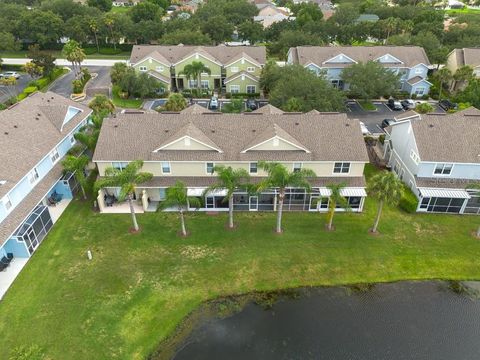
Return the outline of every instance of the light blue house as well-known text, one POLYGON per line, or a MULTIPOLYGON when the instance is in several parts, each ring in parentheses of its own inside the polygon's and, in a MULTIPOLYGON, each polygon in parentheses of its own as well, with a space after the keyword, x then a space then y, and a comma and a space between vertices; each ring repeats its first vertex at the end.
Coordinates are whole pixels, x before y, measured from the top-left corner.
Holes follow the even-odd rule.
POLYGON ((423 48, 415 46, 343 46, 339 47, 303 46, 290 48, 287 57, 287 64, 299 64, 318 74, 324 76, 331 82, 333 86, 345 90, 349 89, 348 83, 344 83, 341 76, 343 69, 357 63, 365 63, 369 61, 377 61, 396 74, 401 75, 398 87, 399 91, 405 91, 412 95, 422 96, 428 94, 432 84, 426 80, 430 63, 426 54, 423 48))
POLYGON ((480 191, 473 188, 473 184, 480 183, 480 110, 471 108, 454 114, 446 114, 418 115, 403 119, 392 125, 391 130, 385 142, 385 157, 392 169, 411 189, 419 200, 417 212, 425 212, 466 214, 475 214, 480 215, 480 191))
MULTIPOLYGON (((71 174, 64 175, 61 164, 62 159, 70 148, 75 144, 74 133, 87 123, 91 110, 87 107, 52 93, 42 93, 38 92, 6 110, 0 111, 0 258, 10 253, 15 259, 25 259, 31 257, 72 197, 77 184, 71 174)), ((0 273, 0 280, 4 274, 8 269, 0 273)))

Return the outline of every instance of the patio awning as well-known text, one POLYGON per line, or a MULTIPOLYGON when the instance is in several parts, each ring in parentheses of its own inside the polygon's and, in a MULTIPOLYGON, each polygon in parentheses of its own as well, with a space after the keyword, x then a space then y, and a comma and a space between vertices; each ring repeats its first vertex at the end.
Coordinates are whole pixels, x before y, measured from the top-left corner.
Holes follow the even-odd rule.
MULTIPOLYGON (((187 191, 187 196, 192 196, 197 197, 202 196, 202 195, 206 188, 188 188, 187 191)), ((222 190, 217 190, 209 192, 207 195, 208 196, 226 196, 227 194, 227 190, 220 189, 222 190)))
MULTIPOLYGON (((341 190, 341 195, 345 197, 364 197, 368 196, 364 188, 345 188, 341 190)), ((330 189, 326 188, 319 188, 320 196, 328 197, 331 193, 330 189)))
POLYGON ((431 197, 448 198, 453 198, 470 199, 470 196, 467 191, 463 190, 453 189, 445 189, 423 188, 419 188, 420 194, 422 197, 427 198, 431 197))

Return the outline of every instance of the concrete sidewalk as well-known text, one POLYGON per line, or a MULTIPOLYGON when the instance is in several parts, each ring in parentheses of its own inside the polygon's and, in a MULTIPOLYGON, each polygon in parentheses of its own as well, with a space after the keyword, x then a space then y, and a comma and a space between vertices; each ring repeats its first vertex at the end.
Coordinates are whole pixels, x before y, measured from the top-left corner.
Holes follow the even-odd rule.
MULTIPOLYGON (((127 60, 117 59, 87 59, 82 62, 82 66, 100 66, 109 67, 113 66, 117 62, 127 63, 127 60)), ((32 59, 26 58, 3 58, 3 65, 24 65, 32 59)), ((65 59, 56 59, 55 64, 58 66, 72 66, 71 62, 70 62, 65 59)))

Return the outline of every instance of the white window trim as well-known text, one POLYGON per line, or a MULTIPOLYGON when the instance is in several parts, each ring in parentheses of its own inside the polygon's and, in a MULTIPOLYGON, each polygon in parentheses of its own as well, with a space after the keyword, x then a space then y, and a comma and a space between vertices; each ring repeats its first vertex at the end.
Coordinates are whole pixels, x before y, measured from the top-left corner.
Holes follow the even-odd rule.
POLYGON ((258 163, 256 162, 250 162, 249 165, 249 174, 258 174, 258 163), (254 172, 251 171, 251 166, 252 164, 256 164, 256 171, 254 172))
POLYGON ((295 167, 296 164, 300 164, 299 172, 303 167, 303 163, 301 162, 295 162, 293 163, 292 164, 292 171, 296 172, 295 171, 296 168, 295 167))
POLYGON ((201 85, 201 89, 209 89, 209 84, 210 84, 209 80, 201 80, 200 87, 201 85), (207 87, 204 87, 205 82, 207 85, 207 87))
POLYGON ((247 72, 251 73, 255 72, 256 68, 252 66, 248 67, 247 68, 247 72))
POLYGON ((210 74, 205 72, 203 72, 199 75, 206 77, 210 76, 210 74))
POLYGON ((230 93, 240 93, 240 85, 230 85, 230 93), (234 90, 235 88, 235 92, 234 90))
POLYGON ((197 80, 193 79, 189 79, 191 80, 188 80, 188 84, 190 88, 197 87, 197 80))
POLYGON ((144 72, 148 71, 147 70, 147 67, 145 66, 139 66, 139 71, 144 72))
POLYGON ((156 66, 156 71, 159 72, 163 72, 164 71, 164 67, 162 66, 156 66))
POLYGON ((167 161, 162 161, 161 164, 161 170, 162 174, 170 174, 172 173, 171 168, 171 163, 167 161), (168 170, 170 171, 166 172, 164 170, 164 164, 168 164, 168 170))
POLYGON ((238 73, 239 71, 239 67, 237 66, 232 66, 230 69, 231 72, 234 73, 238 73))
POLYGON ((351 170, 351 162, 337 161, 333 163, 332 174, 349 174, 351 170), (341 163, 340 170, 340 172, 335 172, 335 164, 337 163, 341 163), (342 172, 343 167, 344 169, 345 164, 348 164, 348 172, 342 172))
POLYGON ((56 164, 59 161, 60 157, 59 153, 58 152, 57 148, 55 148, 50 154, 50 158, 52 162, 52 164, 56 164))
POLYGON ((256 93, 256 85, 247 85, 246 88, 245 87, 247 93, 250 93, 248 91, 248 87, 253 87, 254 89, 254 90, 252 94, 255 93, 256 93))
POLYGON ((416 165, 418 165, 420 161, 420 159, 418 155, 417 155, 413 149, 411 149, 410 153, 410 157, 416 165))
POLYGON ((213 162, 206 162, 205 165, 205 170, 207 175, 212 175, 216 172, 214 171, 215 163, 213 162), (211 163, 212 165, 212 172, 209 172, 208 169, 208 164, 211 163))
POLYGON ((432 175, 434 176, 443 177, 449 177, 453 173, 454 165, 455 167, 454 163, 435 163, 435 164, 432 175), (443 172, 445 168, 446 165, 451 165, 451 169, 449 174, 443 174, 443 172), (440 174, 436 174, 435 171, 438 166, 442 166, 442 173, 440 174))
POLYGON ((76 143, 76 140, 73 135, 70 135, 69 140, 70 138, 70 144, 73 145, 76 143))
POLYGON ((5 196, 3 201, 6 211, 9 212, 13 209, 13 204, 8 194, 6 195, 5 196), (8 207, 7 204, 10 204, 8 207))
POLYGON ((128 164, 128 162, 119 161, 115 161, 113 162, 111 162, 111 167, 117 169, 121 171, 123 171, 128 164), (122 164, 120 166, 120 168, 114 166, 114 163, 122 164), (125 164, 125 166, 122 165, 125 164))
POLYGON ((40 178, 38 172, 37 168, 35 166, 29 173, 29 178, 30 184, 35 184, 39 179, 40 178))

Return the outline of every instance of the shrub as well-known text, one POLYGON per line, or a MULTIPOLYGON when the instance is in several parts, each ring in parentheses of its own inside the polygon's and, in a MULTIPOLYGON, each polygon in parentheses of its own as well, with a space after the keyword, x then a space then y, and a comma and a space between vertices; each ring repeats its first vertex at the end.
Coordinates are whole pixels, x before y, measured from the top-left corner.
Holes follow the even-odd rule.
POLYGON ((417 105, 415 109, 415 111, 421 114, 425 114, 433 111, 433 106, 428 103, 422 103, 418 105, 417 105))
POLYGON ((84 85, 82 81, 78 79, 72 81, 73 91, 74 94, 79 94, 83 92, 83 85, 84 85))
POLYGON ((385 134, 381 134, 383 135, 380 135, 378 139, 381 144, 383 145, 385 141, 385 134))
POLYGON ((260 93, 226 93, 226 98, 256 98, 260 96, 260 93))
POLYGON ((50 79, 48 78, 41 78, 35 81, 35 85, 38 89, 42 89, 48 86, 50 82, 50 79))
POLYGON ((22 91, 27 95, 27 96, 33 93, 39 89, 35 86, 29 86, 27 87, 22 91))
POLYGON ((404 186, 403 193, 401 198, 399 202, 399 208, 408 213, 415 213, 417 209, 418 205, 418 200, 412 191, 406 186, 404 186))
POLYGON ((117 55, 122 53, 122 49, 104 48, 100 48, 99 54, 106 55, 117 55))
POLYGON ((4 110, 8 107, 4 104, 0 103, 0 111, 3 110, 4 110))
POLYGON ((411 99, 415 100, 416 98, 417 100, 417 94, 412 94, 411 97, 411 99))
POLYGON ((424 100, 427 100, 431 97, 427 94, 426 94, 422 96, 423 101, 424 100))
POLYGON ((23 93, 18 94, 17 97, 17 101, 20 101, 26 98, 27 96, 27 94, 26 94, 22 92, 23 93))

